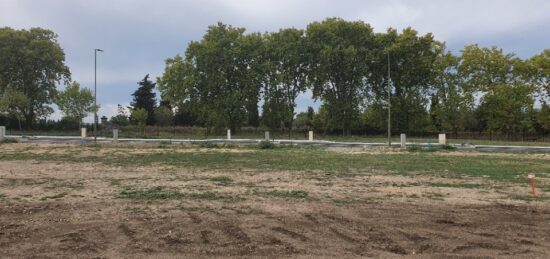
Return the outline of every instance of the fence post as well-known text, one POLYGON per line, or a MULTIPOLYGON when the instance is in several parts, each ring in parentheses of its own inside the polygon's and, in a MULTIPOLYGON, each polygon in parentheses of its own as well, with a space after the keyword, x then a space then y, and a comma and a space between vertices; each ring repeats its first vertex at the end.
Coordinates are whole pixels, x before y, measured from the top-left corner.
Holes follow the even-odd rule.
POLYGON ((227 139, 230 140, 231 140, 231 131, 229 128, 227 131, 227 139))
POLYGON ((4 126, 0 126, 0 141, 3 141, 5 139, 6 131, 6 127, 4 126))
POLYGON ((402 133, 400 135, 400 140, 401 148, 405 148, 406 146, 406 134, 402 133))
POLYGON ((269 131, 265 131, 264 139, 265 141, 269 141, 270 140, 269 131))
POLYGON ((313 141, 313 131, 309 131, 309 141, 313 141))
POLYGON ((85 128, 81 128, 81 138, 86 138, 87 136, 87 129, 85 128))
POLYGON ((113 141, 118 142, 118 131, 120 130, 116 129, 113 129, 113 141))
POLYGON ((445 145, 446 143, 446 135, 445 133, 441 133, 440 135, 439 133, 439 144, 445 145))

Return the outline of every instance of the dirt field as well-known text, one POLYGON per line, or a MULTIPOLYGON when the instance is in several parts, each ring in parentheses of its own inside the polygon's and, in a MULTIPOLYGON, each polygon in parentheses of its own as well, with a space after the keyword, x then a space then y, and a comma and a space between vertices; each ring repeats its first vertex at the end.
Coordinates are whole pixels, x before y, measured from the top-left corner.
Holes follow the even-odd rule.
MULTIPOLYGON (((45 258, 234 257, 308 257, 456 258, 550 258, 549 156, 537 154, 500 154, 452 152, 421 154, 381 150, 353 152, 311 150, 327 156, 356 156, 360 160, 380 156, 402 162, 408 159, 434 160, 434 167, 441 157, 448 163, 440 173, 417 171, 413 174, 402 174, 402 168, 387 170, 380 165, 325 170, 312 166, 322 161, 311 161, 311 168, 303 165, 274 170, 263 167, 264 161, 252 166, 253 161, 282 152, 290 162, 309 150, 263 151, 247 148, 209 149, 194 147, 106 147, 61 145, 1 144, 0 152, 0 257, 11 258, 33 257, 45 258), (479 159, 480 163, 491 161, 511 161, 521 167, 539 169, 539 200, 530 202, 528 185, 519 179, 502 179, 486 176, 457 176, 450 174, 462 167, 450 166, 458 159, 479 159)), ((415 168, 413 164, 403 163, 404 170, 415 168)))

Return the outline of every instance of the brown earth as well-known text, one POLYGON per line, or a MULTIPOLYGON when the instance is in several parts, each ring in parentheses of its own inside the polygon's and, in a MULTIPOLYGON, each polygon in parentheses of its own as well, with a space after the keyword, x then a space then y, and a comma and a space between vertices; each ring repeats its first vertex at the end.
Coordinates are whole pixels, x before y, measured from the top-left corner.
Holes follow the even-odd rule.
MULTIPOLYGON (((508 198, 520 187, 510 184, 495 188, 449 188, 441 183, 461 185, 460 180, 418 175, 411 177, 369 171, 342 178, 322 178, 309 172, 279 172, 275 175, 248 170, 233 172, 164 167, 130 168, 109 167, 98 163, 66 163, 28 160, 24 161, 0 161, 0 258, 64 258, 217 257, 261 257, 338 258, 361 257, 398 258, 550 258, 550 207, 546 201, 530 202, 508 198), (120 197, 121 189, 144 190, 156 186, 164 186, 182 193, 198 193, 211 192, 231 198, 219 199, 212 197, 151 200, 137 200, 120 197), (304 190, 310 195, 306 199, 265 195, 269 190, 304 190), (220 184, 210 179, 221 176, 231 177, 232 183, 220 184)), ((468 179, 468 183, 494 185, 499 184, 485 179, 468 179)), ((32 152, 62 152, 57 149, 48 151, 46 147, 38 147, 32 152)), ((13 152, 26 147, 5 146, 13 152)))
MULTIPOLYGON (((4 204, 0 210, 0 249, 3 257, 15 258, 24 257, 57 258, 65 257, 102 258, 125 258, 170 256, 203 257, 249 256, 254 257, 397 257, 406 256, 422 258, 463 257, 512 258, 547 258, 550 252, 550 210, 525 206, 504 206, 500 207, 477 205, 462 206, 416 203, 408 204, 389 202, 339 207, 330 204, 316 203, 294 203, 274 201, 256 205, 234 204, 229 206, 200 209, 194 205, 178 204, 180 209, 170 210, 157 209, 158 205, 145 202, 124 202, 90 201, 74 202, 57 201, 53 202, 4 204), (130 206, 144 209, 138 213, 124 209, 130 206)), ((166 206, 171 202, 162 202, 161 206, 166 206)))

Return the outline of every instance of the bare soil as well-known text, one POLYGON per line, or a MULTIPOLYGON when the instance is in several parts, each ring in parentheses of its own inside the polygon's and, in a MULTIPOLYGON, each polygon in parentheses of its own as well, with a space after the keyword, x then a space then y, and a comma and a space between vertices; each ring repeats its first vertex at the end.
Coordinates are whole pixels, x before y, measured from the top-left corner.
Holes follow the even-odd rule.
MULTIPOLYGON (((22 161, 0 161, 0 258, 109 258, 180 257, 195 258, 228 257, 339 258, 362 257, 395 258, 550 258, 550 207, 547 200, 535 202, 509 199, 510 194, 519 190, 520 186, 507 184, 494 188, 474 188, 440 187, 464 184, 461 180, 423 176, 401 176, 372 171, 358 172, 352 176, 322 178, 314 172, 290 172, 266 173, 244 169, 238 172, 203 170, 157 166, 134 168, 109 167, 98 163, 68 163, 26 160, 22 161), (232 199, 196 198, 142 200, 120 197, 121 190, 144 190, 159 185, 183 193, 214 192, 232 199), (271 190, 302 190, 310 195, 306 198, 265 196, 271 190), (222 176, 229 177, 231 182, 222 184, 211 179, 222 176)), ((468 183, 491 187, 499 184, 485 179, 467 179, 468 183)), ((29 147, 14 145, 6 147, 13 153, 29 147)), ((37 155, 47 152, 44 147, 34 147, 37 155)), ((58 147, 51 152, 63 152, 58 147)))

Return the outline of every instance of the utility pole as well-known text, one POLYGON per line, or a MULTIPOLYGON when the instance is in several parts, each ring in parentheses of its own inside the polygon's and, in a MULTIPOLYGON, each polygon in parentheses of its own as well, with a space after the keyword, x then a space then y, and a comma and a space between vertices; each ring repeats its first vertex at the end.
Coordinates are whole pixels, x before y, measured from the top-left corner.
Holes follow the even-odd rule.
POLYGON ((390 74, 390 55, 389 50, 387 54, 388 62, 388 107, 388 116, 387 127, 388 133, 387 131, 388 137, 388 146, 391 147, 391 96, 392 84, 390 74))
POLYGON ((98 122, 97 109, 97 52, 103 52, 103 50, 99 49, 94 49, 94 143, 97 143, 97 126, 98 122))

